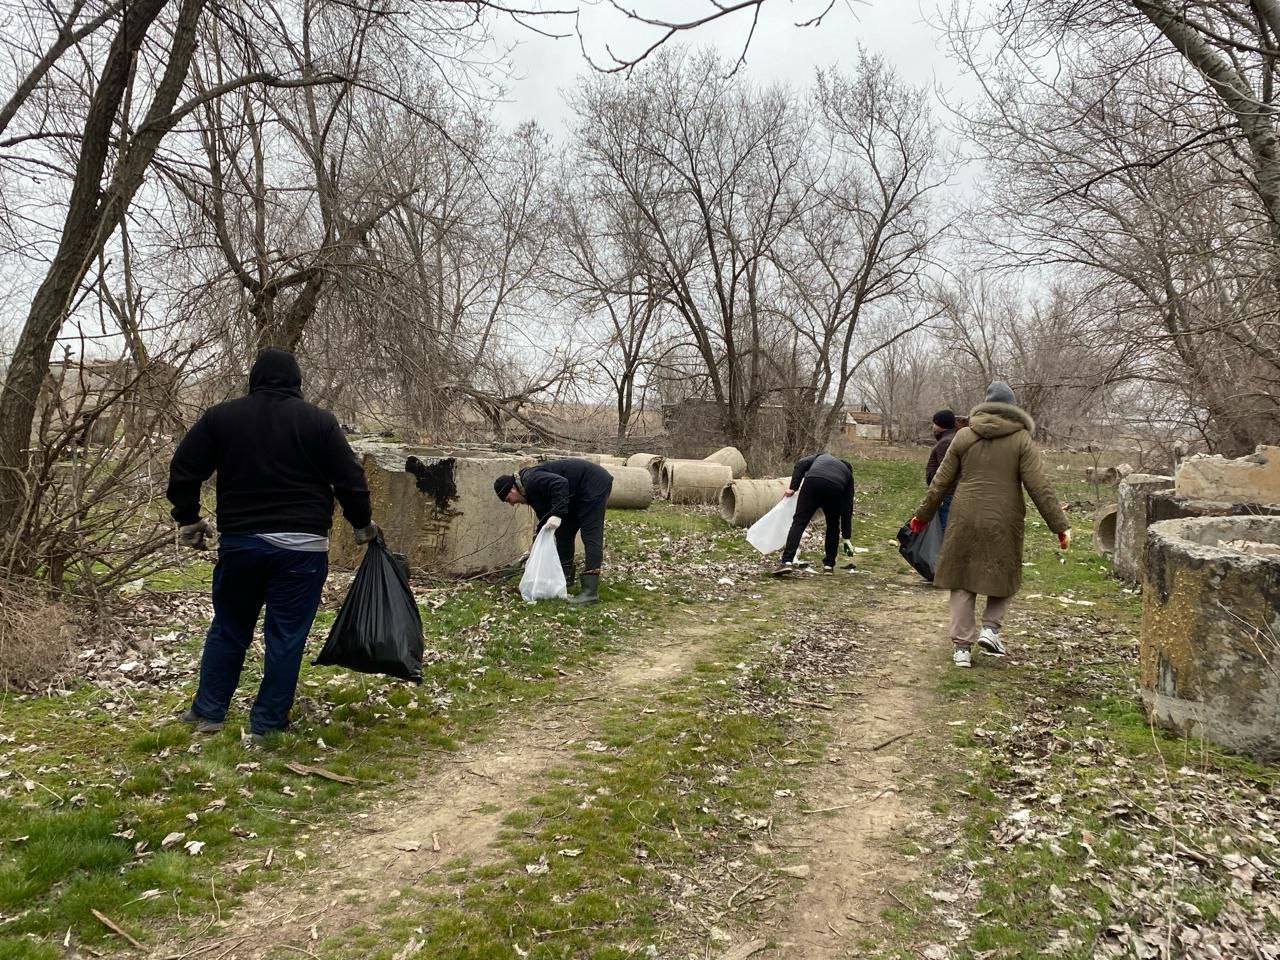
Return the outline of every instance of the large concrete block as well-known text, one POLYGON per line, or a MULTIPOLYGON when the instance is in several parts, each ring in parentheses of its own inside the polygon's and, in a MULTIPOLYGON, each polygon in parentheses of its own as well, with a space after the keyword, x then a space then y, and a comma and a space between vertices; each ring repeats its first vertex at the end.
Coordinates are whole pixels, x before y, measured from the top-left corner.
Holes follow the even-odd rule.
POLYGON ((1178 469, 1175 481, 1175 489, 1179 496, 1210 500, 1255 503, 1280 503, 1280 446, 1259 446, 1255 454, 1234 460, 1216 456, 1197 456, 1184 461, 1178 469))
POLYGON ((1200 517, 1156 523, 1149 528, 1140 660, 1142 697, 1152 723, 1187 735, 1201 737, 1264 760, 1280 760, 1280 552, 1280 517, 1200 517))
MULTIPOLYGON (((493 493, 493 479, 533 464, 533 459, 470 451, 456 457, 443 450, 423 450, 387 444, 359 444, 354 447, 362 457, 371 492, 374 519, 383 530, 390 549, 406 555, 413 572, 445 577, 469 576, 507 567, 529 549, 536 519, 529 507, 504 505, 493 493), (427 468, 420 477, 405 471, 405 462, 415 455, 427 468)), ((365 550, 355 544, 351 529, 339 513, 333 529, 331 561, 338 568, 355 569, 365 550)))
POLYGON ((1143 557, 1148 521, 1148 499, 1151 494, 1172 488, 1173 477, 1144 474, 1132 474, 1121 481, 1118 487, 1114 530, 1113 564, 1115 576, 1133 583, 1141 582, 1143 574, 1143 557))

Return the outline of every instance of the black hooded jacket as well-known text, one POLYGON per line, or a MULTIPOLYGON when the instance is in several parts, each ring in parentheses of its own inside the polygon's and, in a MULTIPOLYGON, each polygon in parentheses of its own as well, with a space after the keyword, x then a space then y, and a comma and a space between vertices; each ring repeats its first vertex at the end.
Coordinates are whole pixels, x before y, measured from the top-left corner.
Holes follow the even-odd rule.
POLYGON ((612 488, 613 476, 602 467, 589 461, 577 458, 565 458, 546 462, 519 471, 519 480, 526 500, 539 518, 539 528, 551 514, 567 520, 571 512, 580 518, 585 509, 595 508, 601 499, 607 497, 612 488))
POLYGON ((334 415, 301 399, 301 372, 292 353, 268 349, 259 355, 250 373, 249 395, 213 406, 204 413, 181 441, 171 462, 167 497, 173 505, 172 516, 181 525, 193 524, 200 518, 200 485, 216 471, 217 525, 219 532, 231 534, 293 533, 327 534, 332 524, 335 494, 348 521, 357 529, 371 522, 370 497, 364 474, 334 415))

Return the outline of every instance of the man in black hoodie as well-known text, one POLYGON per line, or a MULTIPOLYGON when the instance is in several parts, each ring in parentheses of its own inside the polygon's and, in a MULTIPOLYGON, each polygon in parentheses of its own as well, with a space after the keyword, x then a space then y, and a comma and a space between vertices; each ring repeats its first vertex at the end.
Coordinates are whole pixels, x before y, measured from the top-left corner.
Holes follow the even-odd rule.
POLYGON ((576 534, 581 533, 585 555, 581 592, 569 598, 571 603, 590 603, 598 600, 598 589, 603 557, 604 520, 614 477, 603 467, 578 457, 550 461, 520 470, 517 475, 502 475, 494 481, 495 492, 499 499, 511 504, 528 503, 538 517, 538 531, 545 525, 555 530, 557 550, 568 585, 572 586, 575 578, 574 550, 576 534))
POLYGON ((327 572, 328 535, 337 499, 360 544, 372 541, 380 532, 372 522, 369 493, 364 474, 334 416, 302 399, 302 374, 292 352, 267 349, 259 354, 250 372, 249 395, 211 407, 199 418, 178 446, 171 463, 167 494, 182 545, 201 550, 212 530, 200 514, 200 485, 216 472, 218 555, 212 582, 214 616, 204 644, 197 694, 183 718, 204 734, 220 730, 240 678, 244 658, 264 606, 264 676, 250 715, 250 732, 259 736, 287 728, 305 643, 318 607, 327 572))
POLYGON ((842 542, 846 555, 852 555, 853 549, 850 542, 854 484, 851 464, 824 452, 819 452, 796 461, 785 497, 798 496, 795 516, 775 576, 784 576, 794 571, 794 558, 805 530, 818 510, 822 510, 826 519, 824 573, 834 572, 838 544, 842 542))

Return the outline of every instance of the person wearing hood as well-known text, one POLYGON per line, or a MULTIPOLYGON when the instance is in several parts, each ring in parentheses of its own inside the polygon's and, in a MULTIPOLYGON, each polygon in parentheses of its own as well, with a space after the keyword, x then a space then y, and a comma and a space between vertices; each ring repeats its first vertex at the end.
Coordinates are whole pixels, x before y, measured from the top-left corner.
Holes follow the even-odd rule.
POLYGON ((370 496, 363 471, 334 415, 302 399, 302 373, 292 352, 270 349, 260 352, 250 372, 248 395, 210 407, 187 432, 171 459, 167 492, 182 545, 203 550, 214 529, 201 517, 200 486, 215 473, 218 555, 212 582, 213 617, 204 643, 197 692, 183 719, 205 734, 221 729, 240 678, 245 656, 264 606, 264 675, 250 713, 250 733, 261 736, 288 728, 305 643, 318 608, 328 568, 328 534, 333 521, 335 497, 361 545, 374 540, 380 532, 371 519, 370 496))
POLYGON ((824 573, 834 573, 838 545, 843 547, 846 556, 852 556, 851 525, 855 486, 851 464, 824 451, 796 460, 784 497, 798 496, 796 510, 775 576, 787 576, 795 570, 795 556, 804 533, 816 512, 821 509, 825 518, 824 573))
POLYGON ((1033 441, 1034 420, 1017 405, 1011 388, 1001 380, 990 384, 984 401, 970 413, 969 426, 957 432, 923 500, 909 523, 913 532, 922 531, 948 496, 953 496, 948 527, 935 574, 934 585, 950 589, 950 626, 955 667, 971 667, 973 643, 989 655, 1004 656, 1006 652, 1000 638, 1000 627, 1013 597, 1020 588, 1025 520, 1024 487, 1050 529, 1057 535, 1063 551, 1070 545, 1070 525, 1043 468, 1040 452, 1033 441), (975 619, 977 595, 987 597, 980 633, 975 619))
POLYGON ((568 587, 575 582, 575 538, 581 533, 585 558, 580 591, 568 600, 578 604, 596 602, 602 565, 605 515, 613 481, 612 475, 600 465, 578 458, 565 458, 545 462, 519 471, 517 475, 501 475, 494 482, 495 493, 500 500, 512 505, 527 504, 534 510, 538 520, 537 531, 546 525, 554 530, 557 550, 568 587))

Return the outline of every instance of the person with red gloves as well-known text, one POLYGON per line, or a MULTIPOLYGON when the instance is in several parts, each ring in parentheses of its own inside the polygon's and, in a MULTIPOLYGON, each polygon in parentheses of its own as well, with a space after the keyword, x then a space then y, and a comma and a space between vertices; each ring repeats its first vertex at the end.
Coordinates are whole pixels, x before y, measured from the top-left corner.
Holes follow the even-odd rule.
POLYGON ((1011 388, 1002 380, 990 384, 984 401, 971 412, 968 426, 957 433, 923 500, 909 523, 914 533, 924 529, 948 495, 952 499, 948 525, 934 579, 935 586, 950 589, 950 629, 955 667, 971 667, 974 642, 988 655, 1006 656, 1000 637, 1001 623, 1021 582, 1025 514, 1024 487, 1064 551, 1070 546, 1069 522, 1053 490, 1032 437, 1036 426, 1030 415, 1018 406, 1011 388), (976 622, 977 595, 987 598, 980 632, 976 622))

